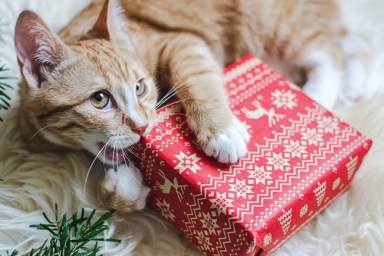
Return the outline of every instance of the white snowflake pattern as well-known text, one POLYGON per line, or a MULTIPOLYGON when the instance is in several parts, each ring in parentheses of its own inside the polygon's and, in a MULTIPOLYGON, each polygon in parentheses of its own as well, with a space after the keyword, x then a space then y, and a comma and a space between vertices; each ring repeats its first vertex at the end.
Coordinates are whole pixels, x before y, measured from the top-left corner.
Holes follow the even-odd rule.
POLYGON ((293 157, 297 157, 301 158, 307 155, 306 147, 302 145, 301 146, 299 141, 289 141, 289 143, 288 145, 284 145, 285 149, 285 152, 289 154, 293 157))
POLYGON ((174 156, 179 160, 179 162, 175 168, 175 169, 179 170, 180 174, 184 172, 184 171, 188 169, 192 171, 195 175, 197 172, 197 170, 201 170, 201 167, 197 165, 197 162, 201 159, 195 155, 197 154, 193 154, 189 156, 180 151, 181 152, 177 155, 174 156))
POLYGON ((249 178, 253 178, 256 180, 256 184, 257 184, 261 183, 265 185, 265 181, 269 179, 272 179, 271 174, 271 172, 265 171, 265 170, 264 166, 259 167, 257 166, 250 166, 249 168, 248 166, 249 178))
POLYGON ((320 133, 315 129, 308 129, 303 133, 302 134, 302 139, 308 142, 309 145, 313 145, 318 146, 321 141, 322 143, 323 139, 323 135, 320 133))
POLYGON ((158 199, 157 200, 155 204, 158 208, 160 212, 163 216, 166 219, 171 222, 174 222, 175 220, 175 216, 170 208, 170 204, 164 199, 162 201, 158 199))
POLYGON ((296 97, 291 91, 287 91, 277 90, 272 93, 272 104, 273 104, 278 108, 287 107, 285 108, 292 109, 297 106, 297 102, 296 97))
POLYGON ((242 197, 245 199, 247 199, 247 194, 253 194, 252 190, 251 190, 253 186, 250 186, 245 184, 245 180, 240 180, 236 179, 236 184, 228 184, 232 187, 229 190, 233 192, 236 192, 237 198, 242 197))
POLYGON ((267 164, 273 166, 274 170, 278 170, 285 171, 285 167, 289 167, 290 165, 288 161, 290 160, 286 158, 284 158, 282 153, 278 154, 274 152, 272 153, 272 157, 266 157, 267 159, 267 164))
POLYGON ((196 231, 196 238, 199 246, 202 251, 208 251, 208 252, 212 250, 212 244, 209 239, 209 238, 204 235, 204 231, 196 231))
POLYGON ((323 117, 319 120, 318 119, 318 124, 319 128, 323 129, 324 133, 329 133, 333 134, 338 132, 339 130, 339 128, 337 120, 333 117, 325 117, 327 116, 323 117))
POLYGON ((204 214, 206 213, 202 213, 203 215, 203 217, 199 220, 202 222, 203 226, 203 228, 207 229, 210 235, 213 234, 217 235, 216 234, 216 229, 220 227, 217 224, 217 219, 211 218, 213 217, 209 214, 211 213, 204 214))
POLYGON ((217 192, 216 194, 216 198, 214 199, 210 199, 210 201, 212 204, 211 208, 216 208, 218 212, 218 214, 222 214, 221 213, 225 214, 228 207, 234 207, 233 202, 235 200, 227 198, 226 193, 221 193, 217 192))

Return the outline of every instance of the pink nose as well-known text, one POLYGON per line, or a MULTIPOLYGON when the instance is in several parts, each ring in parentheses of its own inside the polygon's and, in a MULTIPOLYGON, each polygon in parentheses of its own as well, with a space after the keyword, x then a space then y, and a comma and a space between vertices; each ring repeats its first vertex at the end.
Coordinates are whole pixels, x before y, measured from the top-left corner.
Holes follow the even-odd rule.
POLYGON ((148 126, 149 125, 145 125, 143 126, 134 128, 133 131, 140 135, 140 136, 143 135, 146 130, 148 126))

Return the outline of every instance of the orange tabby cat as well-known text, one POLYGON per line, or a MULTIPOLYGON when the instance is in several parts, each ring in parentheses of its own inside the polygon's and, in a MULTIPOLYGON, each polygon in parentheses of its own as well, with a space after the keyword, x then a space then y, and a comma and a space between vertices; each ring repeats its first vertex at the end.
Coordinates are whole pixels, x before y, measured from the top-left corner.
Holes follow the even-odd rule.
POLYGON ((330 109, 335 103, 344 72, 363 74, 363 65, 356 61, 353 70, 348 70, 347 59, 354 58, 353 53, 348 56, 344 53, 342 45, 346 32, 341 23, 337 7, 333 0, 293 0, 289 1, 273 0, 178 0, 122 0, 120 4, 115 0, 104 2, 94 2, 59 33, 61 39, 51 31, 37 15, 27 11, 21 14, 16 26, 15 43, 21 70, 25 81, 21 88, 21 107, 24 117, 22 123, 27 139, 36 134, 34 149, 49 150, 64 148, 87 150, 104 163, 113 167, 95 177, 99 201, 105 207, 127 211, 143 207, 148 190, 142 184, 141 177, 133 165, 124 164, 126 152, 144 135, 150 131, 154 122, 158 88, 162 91, 171 89, 184 106, 189 126, 196 136, 196 140, 208 156, 212 156, 222 163, 234 163, 246 154, 246 146, 249 136, 244 127, 230 111, 222 85, 222 67, 236 60, 250 51, 278 69, 281 73, 297 83, 305 83, 304 91, 330 109))

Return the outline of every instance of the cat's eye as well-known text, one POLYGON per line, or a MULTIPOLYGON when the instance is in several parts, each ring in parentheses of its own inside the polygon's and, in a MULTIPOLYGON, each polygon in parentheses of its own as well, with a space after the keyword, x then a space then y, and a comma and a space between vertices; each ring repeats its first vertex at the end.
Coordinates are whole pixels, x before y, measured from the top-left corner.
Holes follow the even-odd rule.
POLYGON ((136 85, 135 89, 136 91, 136 95, 139 97, 143 96, 146 91, 146 84, 142 81, 144 80, 141 80, 137 82, 136 85))
POLYGON ((107 109, 111 107, 112 106, 112 102, 110 97, 107 92, 100 91, 93 94, 90 99, 91 103, 95 108, 100 109, 107 109))

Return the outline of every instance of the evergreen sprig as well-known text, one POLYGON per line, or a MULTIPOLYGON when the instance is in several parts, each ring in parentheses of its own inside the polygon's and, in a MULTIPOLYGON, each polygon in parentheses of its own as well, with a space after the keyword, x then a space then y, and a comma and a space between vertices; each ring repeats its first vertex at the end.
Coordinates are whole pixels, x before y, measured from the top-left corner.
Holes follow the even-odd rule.
MULTIPOLYGON (((5 92, 7 88, 12 88, 7 82, 7 80, 14 79, 16 79, 14 77, 4 76, 4 72, 8 71, 9 69, 6 68, 5 65, 1 65, 0 68, 0 110, 5 109, 3 110, 8 110, 10 107, 10 103, 9 103, 11 99, 10 98, 5 92)), ((5 25, 8 23, 0 22, 0 26, 5 25)), ((3 120, 1 116, 0 117, 0 122, 4 121, 3 120)), ((0 34, 0 36, 0 42, 2 39, 0 34)))
MULTIPOLYGON (((31 227, 46 231, 50 234, 51 238, 50 240, 46 240, 40 247, 33 249, 24 256, 96 256, 101 249, 98 242, 108 242, 119 243, 120 240, 113 238, 104 238, 103 233, 108 230, 108 226, 106 222, 112 215, 114 211, 110 211, 104 214, 95 221, 94 221, 96 210, 94 210, 87 216, 83 207, 79 214, 76 210, 69 219, 66 212, 59 220, 57 203, 55 205, 55 212, 54 220, 50 220, 44 212, 43 215, 47 223, 36 224, 29 227, 31 227)), ((7 256, 18 256, 18 251, 7 252, 7 256)))
MULTIPOLYGON (((0 110, 5 109, 3 110, 8 110, 10 107, 10 103, 9 103, 11 99, 5 92, 7 88, 13 89, 12 88, 6 81, 10 79, 15 79, 12 77, 2 75, 4 72, 10 70, 3 65, 4 66, 0 66, 0 110)), ((2 122, 3 120, 0 115, 0 121, 2 122)))

